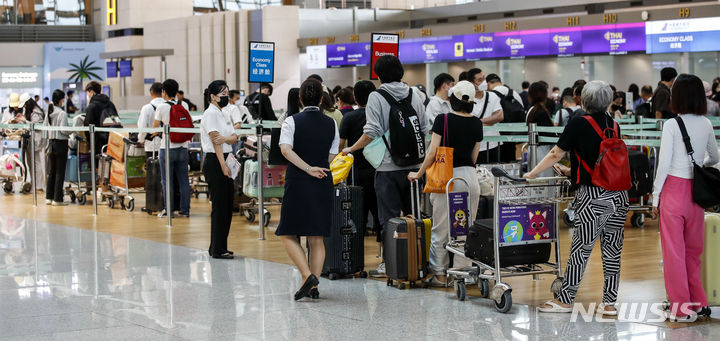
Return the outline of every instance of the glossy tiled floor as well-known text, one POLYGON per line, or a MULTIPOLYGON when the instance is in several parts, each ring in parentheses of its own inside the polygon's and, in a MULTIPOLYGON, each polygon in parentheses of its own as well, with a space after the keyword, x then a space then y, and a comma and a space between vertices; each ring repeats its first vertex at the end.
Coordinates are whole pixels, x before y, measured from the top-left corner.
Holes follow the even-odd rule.
POLYGON ((208 340, 441 340, 533 340, 556 339, 653 340, 658 339, 711 340, 720 338, 720 326, 715 322, 674 329, 666 325, 616 321, 605 323, 580 321, 571 324, 569 315, 537 314, 534 308, 518 304, 507 314, 498 314, 489 301, 475 298, 460 303, 449 293, 430 290, 397 290, 380 281, 357 279, 333 281, 321 280, 321 301, 293 302, 291 296, 298 284, 299 274, 289 265, 244 258, 227 261, 209 260, 205 251, 104 233, 10 217, 0 216, 0 340, 208 340))

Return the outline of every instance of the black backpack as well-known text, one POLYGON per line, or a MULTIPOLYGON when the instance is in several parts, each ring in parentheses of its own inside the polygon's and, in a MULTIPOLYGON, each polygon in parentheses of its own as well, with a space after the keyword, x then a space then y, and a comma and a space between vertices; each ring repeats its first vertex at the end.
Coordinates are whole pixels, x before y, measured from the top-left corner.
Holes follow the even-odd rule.
POLYGON ((646 118, 655 118, 655 116, 651 111, 651 104, 650 102, 646 102, 639 105, 638 106, 635 110, 635 115, 638 116, 646 118))
POLYGON ((499 91, 491 90, 494 93, 501 99, 501 106, 503 110, 504 119, 503 120, 504 123, 511 123, 526 122, 526 117, 525 110, 522 102, 518 102, 513 95, 514 94, 512 89, 508 88, 508 92, 506 95, 502 95, 499 91))
POLYGON ((390 145, 383 134, 383 139, 387 148, 390 152, 393 163, 401 167, 416 165, 423 161, 426 153, 425 146, 425 138, 420 126, 420 122, 416 112, 412 105, 412 89, 410 89, 407 97, 399 101, 394 98, 386 91, 378 88, 377 92, 384 97, 391 107, 389 115, 389 119, 390 145))
POLYGON ((251 115, 254 120, 258 120, 260 116, 260 114, 258 108, 260 98, 259 97, 259 93, 254 93, 246 97, 246 98, 244 102, 245 108, 246 106, 251 115))
POLYGON ((653 186, 653 173, 648 156, 648 155, 641 151, 631 147, 629 153, 629 162, 630 166, 632 187, 628 191, 628 196, 632 198, 641 197, 652 192, 653 186))
POLYGON ((558 112, 558 117, 559 119, 558 126, 565 126, 563 118, 563 111, 565 111, 569 114, 567 122, 568 122, 576 116, 577 111, 569 108, 561 108, 558 112))

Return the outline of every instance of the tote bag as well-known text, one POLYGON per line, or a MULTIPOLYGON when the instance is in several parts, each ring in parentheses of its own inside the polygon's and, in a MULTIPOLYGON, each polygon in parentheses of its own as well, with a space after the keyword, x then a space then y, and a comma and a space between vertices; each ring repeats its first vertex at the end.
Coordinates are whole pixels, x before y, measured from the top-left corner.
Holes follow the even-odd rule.
MULTIPOLYGON (((424 193, 446 193, 446 185, 453 176, 453 154, 454 148, 446 146, 448 142, 448 118, 449 114, 445 114, 444 121, 443 143, 438 149, 433 164, 426 170, 426 185, 424 189, 424 193)), ((452 191, 452 185, 450 189, 452 191)))
POLYGON ((363 155, 370 164, 376 169, 381 165, 385 155, 386 150, 386 146, 384 142, 383 137, 387 138, 389 136, 389 132, 387 132, 382 136, 377 138, 363 148, 363 155))

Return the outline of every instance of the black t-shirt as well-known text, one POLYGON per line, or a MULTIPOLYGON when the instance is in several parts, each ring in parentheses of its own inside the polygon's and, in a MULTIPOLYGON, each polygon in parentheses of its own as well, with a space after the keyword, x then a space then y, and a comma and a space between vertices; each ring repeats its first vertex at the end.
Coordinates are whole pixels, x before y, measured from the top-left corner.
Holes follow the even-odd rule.
MULTIPOLYGON (((354 145, 360 138, 363 134, 363 129, 366 123, 365 108, 361 108, 344 114, 340 123, 339 134, 340 138, 347 140, 347 145, 350 146, 354 145)), ((362 152, 362 148, 353 154, 354 158, 354 167, 359 171, 374 171, 374 169, 365 158, 362 152)))
MULTIPOLYGON (((569 121, 558 141, 557 146, 563 150, 571 153, 570 157, 571 161, 571 179, 577 185, 592 185, 591 176, 578 161, 578 156, 593 168, 599 156, 599 150, 602 139, 587 120, 586 116, 592 117, 597 123, 601 130, 614 127, 615 121, 607 114, 593 114, 581 117, 577 117, 569 121)), ((621 136, 619 132, 618 136, 621 136)))
POLYGON ((436 117, 432 128, 432 132, 442 136, 444 135, 444 127, 445 115, 448 115, 448 141, 442 140, 440 145, 454 148, 453 153, 453 167, 460 167, 469 166, 474 167, 473 157, 472 152, 474 147, 477 142, 481 142, 483 138, 483 128, 482 121, 478 118, 473 116, 469 117, 460 116, 455 114, 441 114, 436 117))
POLYGON ((670 90, 663 82, 659 82, 657 87, 653 95, 651 104, 652 108, 652 115, 654 116, 656 112, 662 112, 662 118, 667 119, 673 118, 678 115, 673 114, 670 109, 670 97, 671 95, 670 90))
MULTIPOLYGON (((545 126, 550 127, 554 126, 552 118, 549 112, 545 111, 540 105, 539 107, 535 108, 532 117, 529 114, 527 117, 527 123, 536 123, 537 126, 545 126)), ((557 137, 557 135, 552 133, 541 133, 538 135, 545 137, 557 137)), ((552 143, 539 143, 542 145, 547 145, 552 143)), ((530 114, 533 109, 531 109, 530 114)))

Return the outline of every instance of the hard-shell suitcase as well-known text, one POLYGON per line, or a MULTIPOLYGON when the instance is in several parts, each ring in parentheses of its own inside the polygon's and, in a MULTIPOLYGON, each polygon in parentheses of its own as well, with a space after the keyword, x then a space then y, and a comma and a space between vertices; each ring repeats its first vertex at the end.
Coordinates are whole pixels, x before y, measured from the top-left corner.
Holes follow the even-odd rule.
MULTIPOLYGON (((485 264, 494 265, 494 239, 495 235, 493 227, 493 219, 481 219, 477 221, 470 227, 466 242, 466 246, 465 253, 466 257, 479 261, 485 264)), ((549 261, 551 253, 551 243, 534 243, 530 244, 504 247, 500 248, 500 267, 506 267, 516 265, 524 265, 545 263, 549 261)))
POLYGON ((417 219, 416 214, 420 211, 419 194, 419 185, 417 181, 412 182, 411 197, 414 213, 405 217, 391 218, 387 223, 383 233, 383 255, 388 285, 395 285, 399 288, 405 288, 407 284, 414 286, 418 281, 422 281, 427 274, 428 260, 428 254, 427 236, 432 224, 427 220, 417 219))
MULTIPOLYGON (((264 174, 263 181, 263 197, 268 198, 280 198, 284 195, 285 172, 288 166, 268 166, 267 164, 263 164, 263 170, 264 174)), ((243 168, 244 173, 243 177, 243 193, 252 198, 258 198, 258 171, 259 169, 257 161, 251 159, 246 161, 245 162, 243 168)))
POLYGON ((99 160, 98 165, 99 163, 98 170, 98 184, 102 186, 109 186, 110 176, 111 162, 114 159, 106 154, 101 154, 99 160))
POLYGON ((189 170, 192 172, 196 172, 201 171, 202 153, 201 149, 196 149, 192 148, 190 149, 189 150, 189 170))
POLYGON ((493 218, 494 212, 494 196, 480 196, 478 206, 476 217, 475 219, 478 220, 482 219, 493 218))
POLYGON ((720 267, 717 265, 720 260, 720 250, 717 245, 720 245, 720 214, 714 213, 705 213, 705 244, 703 253, 701 257, 702 269, 701 273, 703 286, 710 306, 715 306, 720 305, 720 267))
POLYGON ((163 210, 163 197, 161 181, 160 166, 159 160, 157 156, 148 158, 146 162, 146 185, 145 183, 146 198, 145 211, 151 215, 155 212, 159 212, 163 210))
POLYGON ((233 203, 233 210, 238 211, 240 210, 240 205, 250 202, 251 198, 246 195, 243 191, 244 189, 245 170, 246 161, 251 160, 246 157, 242 156, 241 153, 237 153, 236 157, 240 164, 240 170, 238 175, 234 181, 234 187, 235 193, 233 203))
POLYGON ((364 232, 365 220, 363 216, 363 189, 359 186, 350 186, 342 183, 334 188, 334 196, 330 236, 324 239, 326 257, 322 273, 332 280, 348 275, 359 274, 361 278, 368 276, 364 271, 364 232))

